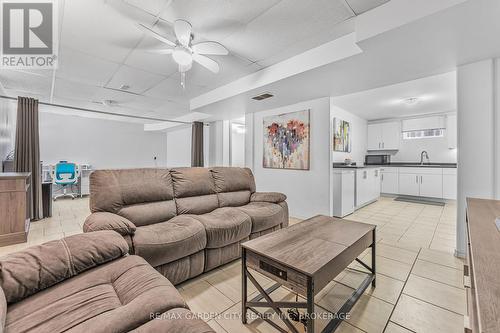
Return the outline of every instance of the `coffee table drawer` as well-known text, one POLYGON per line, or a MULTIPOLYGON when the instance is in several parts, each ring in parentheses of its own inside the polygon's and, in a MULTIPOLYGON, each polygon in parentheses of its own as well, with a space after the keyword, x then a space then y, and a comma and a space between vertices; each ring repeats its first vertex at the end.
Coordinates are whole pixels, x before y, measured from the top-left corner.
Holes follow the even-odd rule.
POLYGON ((247 250, 246 258, 247 262, 247 267, 251 268, 256 271, 285 286, 289 288, 293 291, 307 297, 307 275, 286 267, 273 260, 255 253, 251 251, 247 250))

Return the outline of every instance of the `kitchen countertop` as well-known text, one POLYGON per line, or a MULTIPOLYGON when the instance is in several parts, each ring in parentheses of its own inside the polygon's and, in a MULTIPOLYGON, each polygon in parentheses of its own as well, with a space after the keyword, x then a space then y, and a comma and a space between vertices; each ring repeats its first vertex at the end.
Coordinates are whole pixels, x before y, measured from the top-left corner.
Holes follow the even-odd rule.
POLYGON ((392 167, 416 167, 439 168, 457 168, 457 163, 426 163, 424 164, 408 162, 393 162, 393 163, 381 165, 369 165, 359 164, 347 165, 344 163, 333 163, 333 168, 341 168, 352 169, 369 168, 392 167))

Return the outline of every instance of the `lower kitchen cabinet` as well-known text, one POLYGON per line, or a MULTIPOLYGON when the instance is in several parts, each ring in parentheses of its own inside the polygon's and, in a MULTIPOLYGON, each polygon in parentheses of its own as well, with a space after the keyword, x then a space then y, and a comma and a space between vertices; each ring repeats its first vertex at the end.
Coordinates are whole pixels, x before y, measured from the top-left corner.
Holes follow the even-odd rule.
POLYGON ((419 175, 415 174, 411 174, 401 173, 399 175, 399 193, 397 194, 404 195, 415 196, 419 196, 419 175))
POLYGON ((447 168, 449 169, 443 169, 443 198, 446 199, 452 200, 456 200, 457 196, 457 169, 451 168, 447 168))
POLYGON ((366 204, 375 200, 380 197, 380 168, 365 168, 361 169, 356 169, 356 207, 360 207, 366 204))
POLYGON ((423 174, 419 176, 420 178, 420 196, 426 197, 439 198, 443 198, 443 178, 442 174, 423 174))
POLYGON ((382 168, 381 171, 380 182, 381 180, 381 193, 393 194, 397 194, 399 190, 399 185, 398 168, 392 168, 388 167, 390 168, 382 168))

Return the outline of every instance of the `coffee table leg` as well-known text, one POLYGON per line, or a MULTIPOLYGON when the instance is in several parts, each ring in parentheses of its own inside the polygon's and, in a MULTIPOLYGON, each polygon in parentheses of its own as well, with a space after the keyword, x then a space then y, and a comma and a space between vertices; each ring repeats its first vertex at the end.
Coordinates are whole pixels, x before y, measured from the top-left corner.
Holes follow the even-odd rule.
POLYGON ((372 275, 373 273, 372 287, 376 288, 376 229, 377 228, 373 229, 373 234, 372 253, 372 275))
POLYGON ((307 283, 307 314, 306 319, 307 317, 307 333, 313 333, 314 331, 314 316, 315 318, 314 311, 314 284, 313 280, 309 276, 307 283))
POLYGON ((246 265, 246 251, 243 247, 242 250, 242 275, 241 273, 242 279, 242 319, 241 319, 243 324, 247 324, 247 286, 246 265))

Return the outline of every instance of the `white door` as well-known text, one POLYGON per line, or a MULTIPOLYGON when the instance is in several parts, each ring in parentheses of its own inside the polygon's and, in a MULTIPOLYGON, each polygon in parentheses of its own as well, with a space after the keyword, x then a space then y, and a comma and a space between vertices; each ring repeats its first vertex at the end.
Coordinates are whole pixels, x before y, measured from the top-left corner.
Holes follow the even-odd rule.
POLYGON ((367 136, 367 149, 370 150, 380 150, 381 148, 381 137, 382 133, 381 124, 368 124, 367 129, 368 127, 367 136))
POLYGON ((398 194, 398 175, 397 173, 387 172, 382 172, 381 177, 381 191, 382 193, 393 194, 398 194))
POLYGON ((399 194, 403 195, 418 196, 419 194, 419 175, 415 174, 401 174, 400 172, 399 177, 399 194))
POLYGON ((382 137, 382 149, 387 150, 398 150, 400 146, 400 139, 401 135, 400 122, 389 122, 387 123, 382 123, 381 133, 382 137))
POLYGON ((434 174, 423 174, 419 175, 420 179, 420 196, 426 197, 439 198, 443 198, 443 176, 434 174))

